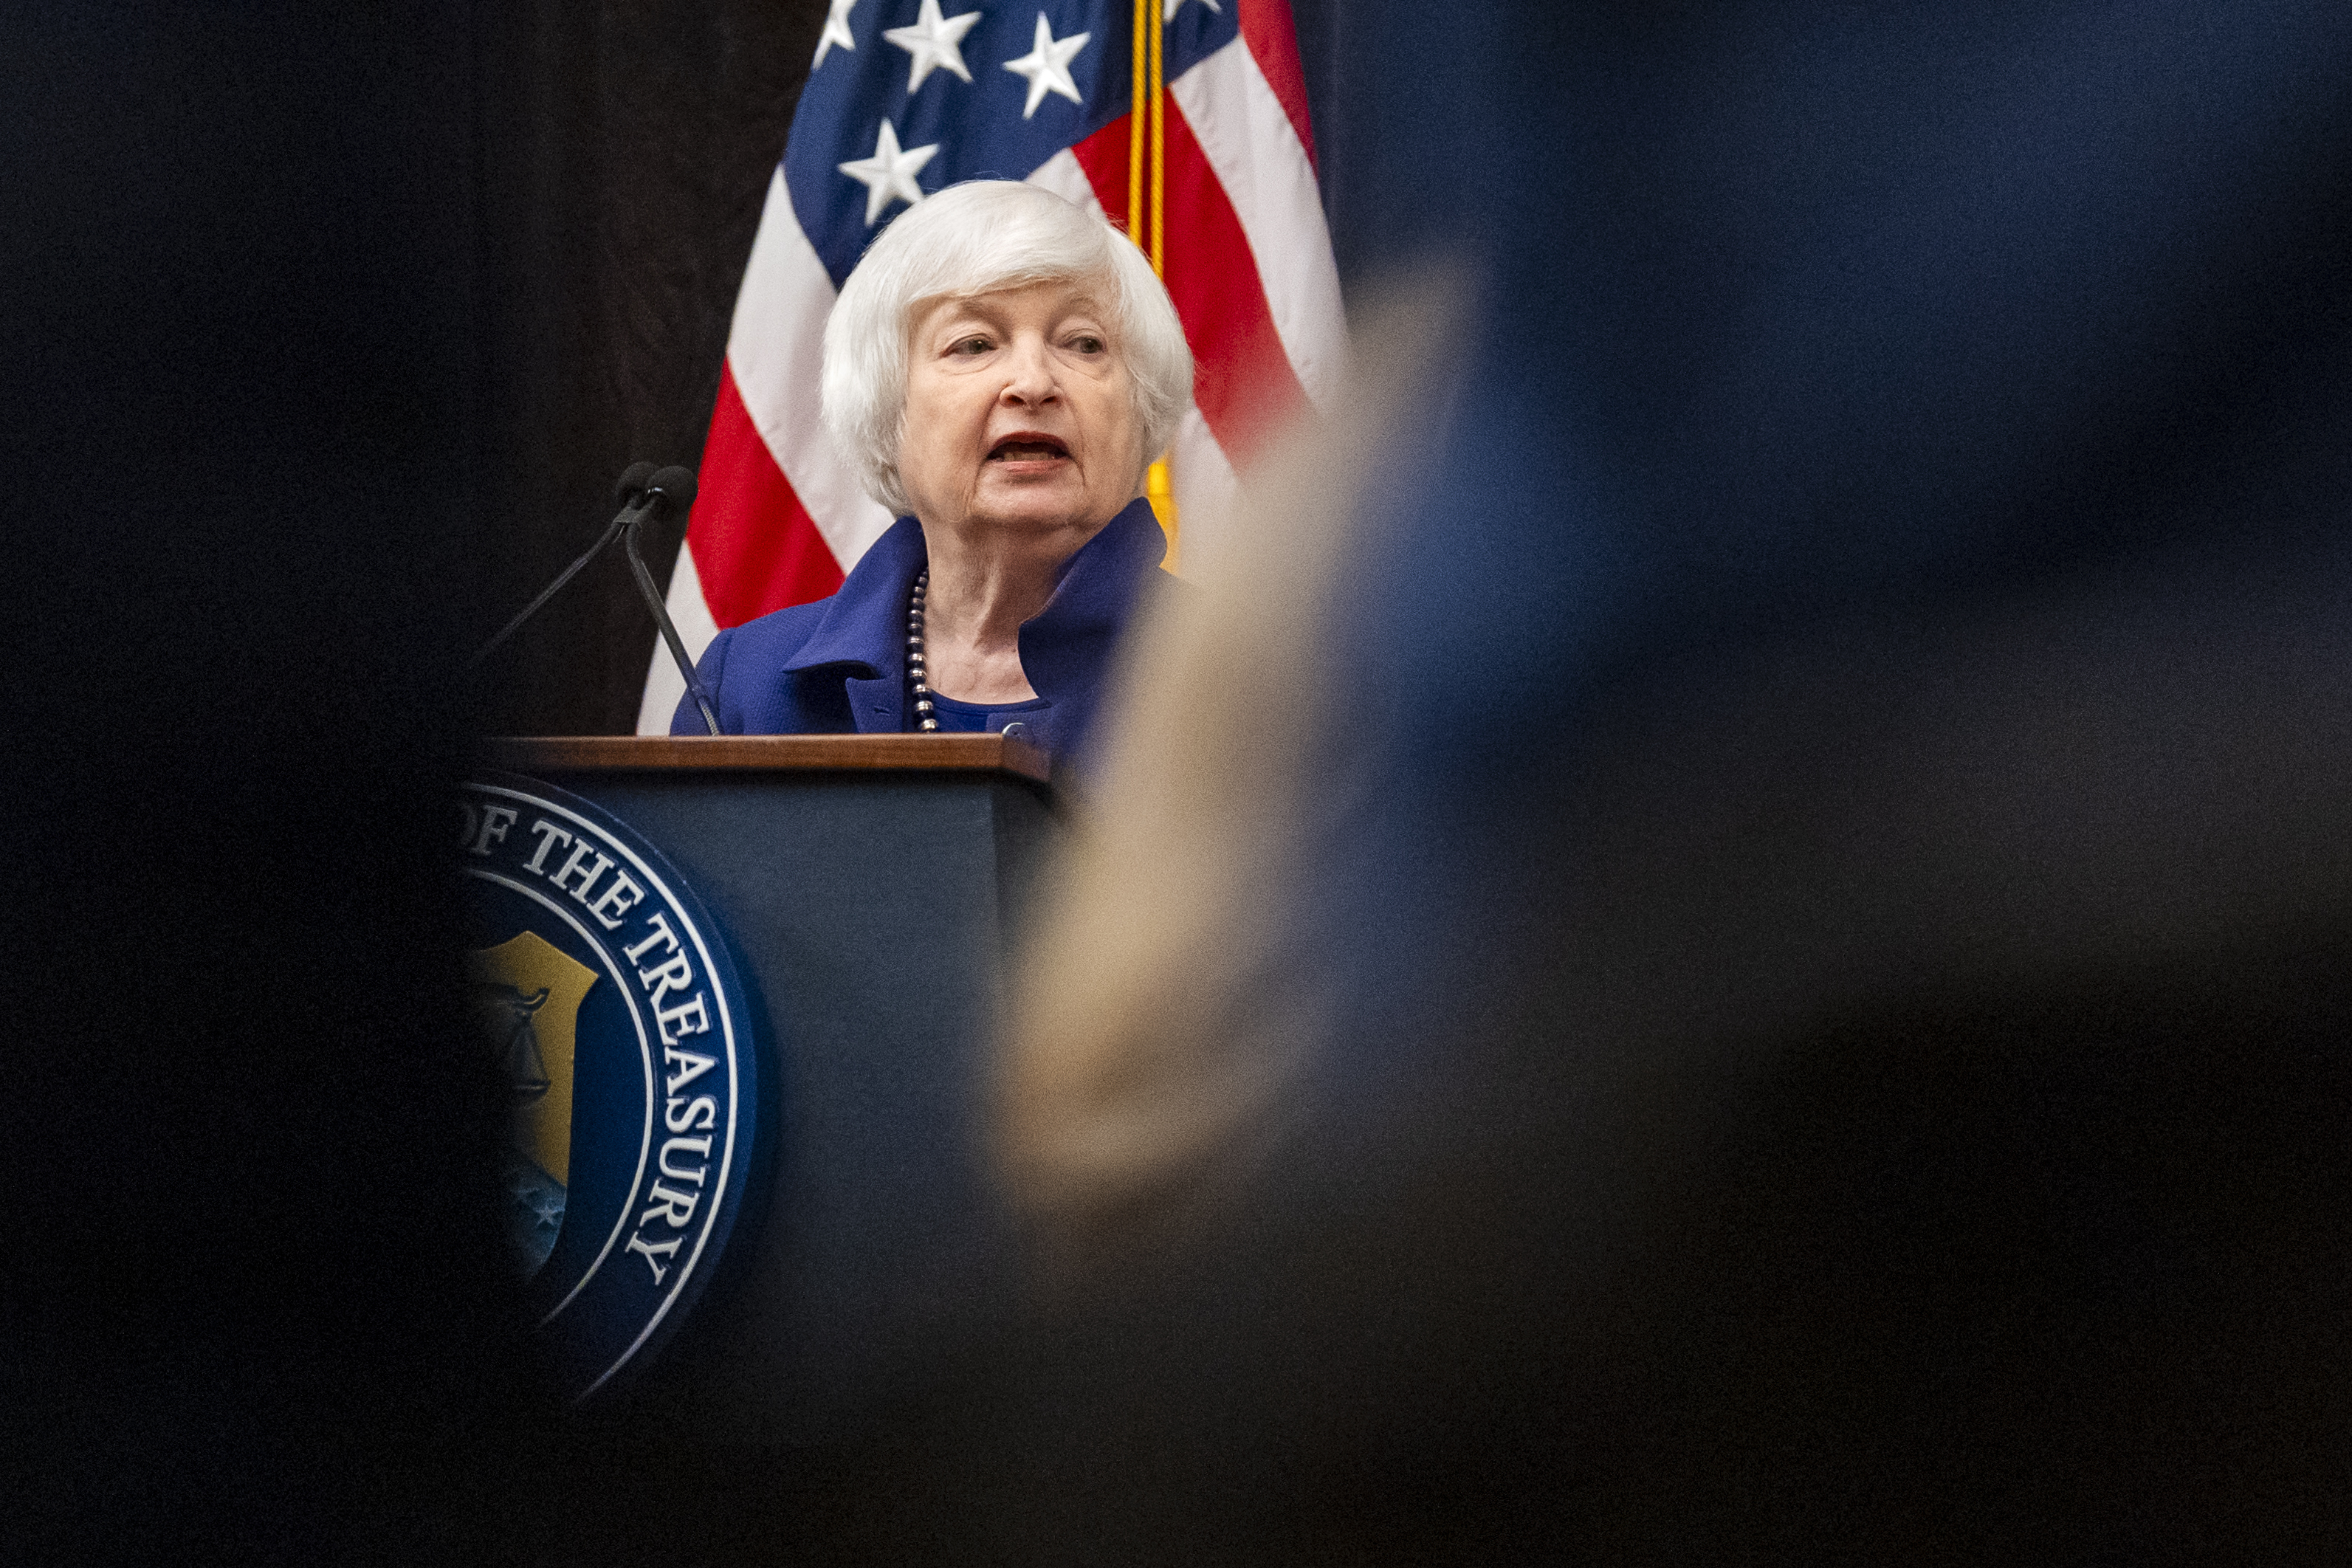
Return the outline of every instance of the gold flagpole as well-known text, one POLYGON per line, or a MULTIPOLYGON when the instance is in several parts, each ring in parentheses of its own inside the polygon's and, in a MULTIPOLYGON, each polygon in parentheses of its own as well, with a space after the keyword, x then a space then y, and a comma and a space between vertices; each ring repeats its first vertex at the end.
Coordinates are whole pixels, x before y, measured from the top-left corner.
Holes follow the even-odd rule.
POLYGON ((1131 239, 1148 251, 1148 220, 1145 211, 1146 179, 1145 160, 1148 140, 1148 66, 1150 51, 1150 25, 1156 0, 1134 0, 1129 158, 1127 216, 1127 228, 1131 239))
POLYGON ((1150 173, 1150 257, 1156 273, 1165 278, 1164 231, 1164 111, 1163 54, 1164 16, 1156 0, 1145 0, 1144 7, 1149 31, 1150 173))
MULTIPOLYGON (((1145 250, 1157 275, 1165 279, 1163 51, 1165 16, 1159 0, 1135 0, 1128 226, 1129 237, 1145 250)), ((1172 572, 1181 568, 1181 534, 1168 454, 1164 453, 1148 468, 1145 493, 1169 541, 1165 565, 1172 572)))

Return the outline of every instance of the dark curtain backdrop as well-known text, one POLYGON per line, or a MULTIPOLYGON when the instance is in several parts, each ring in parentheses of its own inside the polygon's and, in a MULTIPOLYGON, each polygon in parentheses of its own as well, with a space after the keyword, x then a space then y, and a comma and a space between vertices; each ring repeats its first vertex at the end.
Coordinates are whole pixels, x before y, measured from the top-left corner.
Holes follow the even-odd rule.
MULTIPOLYGON (((485 301, 479 393, 488 485, 478 557, 482 640, 560 571, 611 517, 613 480, 634 459, 698 465, 742 270, 825 13, 824 0, 674 0, 584 5, 537 3, 482 9, 478 26, 479 238, 485 301)), ((480 670, 480 721, 494 733, 624 733, 634 728, 655 630, 617 552, 599 561, 480 670)), ((1364 271, 1405 229, 1401 217, 1350 207, 1349 113, 1369 83, 1350 79, 1341 52, 1344 0, 1295 0, 1320 152, 1324 189, 1344 279, 1364 271)), ((665 584, 681 525, 648 532, 648 556, 665 584)))
MULTIPOLYGON (((613 480, 632 459, 697 465, 715 395, 733 299, 825 8, 820 1, 690 0, 583 5, 540 1, 479 12, 481 245, 487 305, 481 365, 488 469, 480 561, 490 584, 484 637, 583 549, 611 517, 613 480)), ((614 732, 631 730, 655 631, 617 552, 602 558, 480 671, 481 721, 497 732, 614 732)), ((646 540, 664 576, 681 529, 675 521, 646 540)))

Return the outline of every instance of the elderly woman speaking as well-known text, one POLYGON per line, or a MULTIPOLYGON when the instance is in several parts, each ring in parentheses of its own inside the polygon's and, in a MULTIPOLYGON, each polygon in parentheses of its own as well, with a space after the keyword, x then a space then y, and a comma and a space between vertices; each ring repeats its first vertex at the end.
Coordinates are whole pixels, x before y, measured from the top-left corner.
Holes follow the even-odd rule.
MULTIPOLYGON (((1163 448, 1190 397, 1193 364, 1169 297, 1138 248, 1099 219, 1037 186, 992 180, 951 186, 905 213, 881 236, 846 280, 825 329, 822 391, 824 422, 873 497, 900 515, 827 600, 781 610, 719 635, 697 669, 727 733, 1020 730, 1064 761, 1083 762, 1114 644, 1164 559, 1164 538, 1140 489, 1150 459, 1163 448)), ((702 731, 690 698, 680 704, 673 733, 702 731)))

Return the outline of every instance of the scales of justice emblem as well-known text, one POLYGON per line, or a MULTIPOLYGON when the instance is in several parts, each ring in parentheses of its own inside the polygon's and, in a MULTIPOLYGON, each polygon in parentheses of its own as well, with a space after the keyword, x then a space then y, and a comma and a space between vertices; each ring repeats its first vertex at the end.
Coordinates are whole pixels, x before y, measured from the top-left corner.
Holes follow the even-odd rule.
POLYGON ((487 773, 462 786, 460 862, 474 938, 467 945, 472 997, 485 1047, 494 1055, 513 1121, 500 1178, 513 1260, 551 1371, 574 1397, 586 1398, 647 1367, 697 1302, 743 1211, 757 1142, 760 1079, 751 1014, 719 929, 672 865, 633 830, 597 805, 534 779, 487 773))
POLYGON ((511 1243, 526 1276, 543 1267, 562 1228, 570 1163, 573 1066, 578 1009, 600 976, 528 929, 495 947, 475 950, 469 963, 487 1035, 511 1087, 514 1117, 512 1143, 501 1179, 511 1200, 509 1211, 511 1243))

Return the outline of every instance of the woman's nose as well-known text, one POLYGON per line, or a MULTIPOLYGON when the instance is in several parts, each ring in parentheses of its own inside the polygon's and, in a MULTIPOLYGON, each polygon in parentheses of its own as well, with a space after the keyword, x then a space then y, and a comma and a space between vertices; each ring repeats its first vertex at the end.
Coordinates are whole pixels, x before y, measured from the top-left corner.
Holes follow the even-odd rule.
POLYGON ((1050 400, 1058 393, 1051 359, 1042 340, 1017 339, 1012 345, 1003 395, 1034 405, 1050 400))

